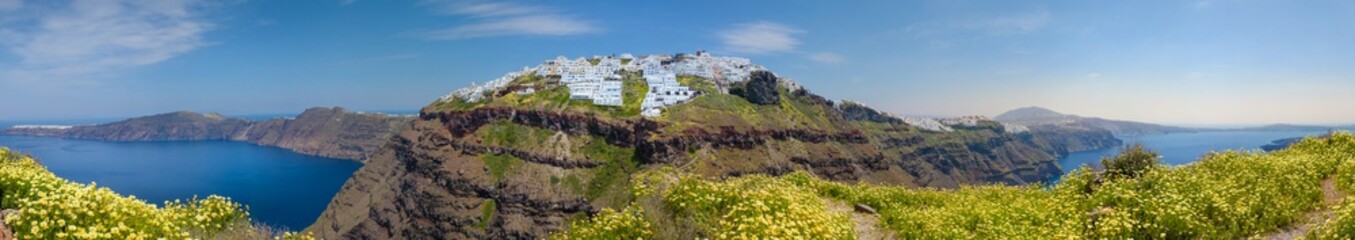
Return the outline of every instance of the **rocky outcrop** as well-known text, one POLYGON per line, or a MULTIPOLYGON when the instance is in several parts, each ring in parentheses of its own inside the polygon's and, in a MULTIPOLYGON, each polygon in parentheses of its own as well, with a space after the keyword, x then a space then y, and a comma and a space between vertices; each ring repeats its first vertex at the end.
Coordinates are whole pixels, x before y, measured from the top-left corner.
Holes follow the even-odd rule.
POLYGON ((341 108, 311 108, 292 119, 275 119, 257 122, 243 119, 229 118, 213 113, 204 114, 184 111, 134 118, 106 124, 72 127, 63 129, 45 128, 7 128, 3 133, 9 135, 45 136, 112 141, 178 141, 201 140, 232 140, 285 148, 303 154, 344 159, 360 160, 380 147, 391 136, 408 125, 414 117, 354 113, 341 108))
POLYGON ((853 102, 846 101, 842 104, 838 106, 845 119, 855 121, 867 121, 883 123, 892 123, 896 124, 903 123, 902 119, 884 114, 864 105, 853 102))
POLYGON ((738 91, 740 95, 752 103, 762 105, 775 104, 780 102, 779 90, 777 90, 778 84, 778 78, 774 73, 766 71, 753 71, 748 80, 744 82, 744 86, 738 91))

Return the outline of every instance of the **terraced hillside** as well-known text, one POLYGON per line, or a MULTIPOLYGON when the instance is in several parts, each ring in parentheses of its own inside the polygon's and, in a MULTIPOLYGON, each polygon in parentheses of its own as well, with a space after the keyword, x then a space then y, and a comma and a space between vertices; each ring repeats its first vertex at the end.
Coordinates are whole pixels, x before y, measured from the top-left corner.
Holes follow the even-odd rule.
POLYGON ((826 180, 913 187, 948 187, 982 183, 1029 184, 1063 173, 1054 160, 1077 143, 1094 143, 1106 147, 1121 144, 1106 131, 1088 130, 1057 136, 1077 139, 1050 139, 1038 132, 1007 133, 999 123, 988 121, 954 126, 955 132, 933 132, 906 125, 897 119, 856 104, 839 104, 782 81, 771 72, 756 72, 747 81, 727 82, 683 75, 678 81, 700 92, 693 100, 669 107, 658 117, 641 117, 638 99, 646 91, 640 73, 621 71, 627 101, 620 107, 597 106, 585 101, 570 101, 570 91, 555 77, 525 74, 503 87, 486 92, 486 97, 472 102, 456 98, 435 102, 422 109, 418 120, 375 153, 346 184, 310 231, 324 238, 396 239, 543 238, 605 208, 621 209, 636 199, 628 190, 634 174, 664 168, 707 178, 727 178, 754 174, 775 176, 801 171, 826 180))

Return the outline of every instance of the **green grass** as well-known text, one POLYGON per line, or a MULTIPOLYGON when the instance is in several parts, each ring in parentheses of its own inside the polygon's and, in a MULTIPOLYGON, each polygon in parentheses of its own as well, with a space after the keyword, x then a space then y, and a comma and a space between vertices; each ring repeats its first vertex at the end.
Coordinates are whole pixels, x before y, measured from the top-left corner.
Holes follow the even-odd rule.
POLYGON ((518 77, 511 81, 510 80, 510 85, 525 85, 529 86, 533 85, 544 84, 545 82, 545 78, 537 75, 535 71, 533 71, 518 77))
POLYGON ((518 149, 536 149, 543 148, 546 140, 556 133, 556 131, 547 129, 525 126, 513 123, 507 120, 501 120, 478 128, 475 134, 481 138, 484 144, 492 146, 506 147, 518 149))
POLYGON ((718 94, 720 93, 713 82, 700 77, 694 76, 682 75, 684 76, 677 76, 677 80, 681 85, 689 87, 689 89, 693 90, 698 91, 704 94, 718 94))
POLYGON ((488 153, 479 155, 479 157, 489 169, 492 178, 497 182, 502 181, 505 175, 516 165, 521 164, 523 160, 508 154, 489 154, 488 153))
POLYGON ((603 162, 602 166, 590 170, 592 178, 586 183, 583 194, 590 199, 614 199, 623 198, 628 195, 623 191, 630 174, 638 169, 639 164, 634 158, 634 149, 614 146, 606 143, 602 137, 593 137, 589 144, 582 147, 579 151, 590 160, 603 162))
MULTIPOLYGON (((775 177, 754 175, 720 180, 699 177, 669 169, 635 174, 630 184, 634 205, 615 204, 611 206, 644 206, 645 219, 627 220, 620 223, 661 223, 639 230, 636 224, 605 223, 609 232, 668 232, 674 223, 695 222, 697 237, 732 238, 729 234, 753 233, 757 236, 790 236, 779 234, 821 231, 816 236, 852 237, 850 231, 843 231, 840 226, 851 226, 850 220, 823 208, 824 201, 839 201, 870 206, 878 211, 879 228, 901 239, 1232 239, 1261 237, 1301 221, 1304 215, 1322 206, 1321 181, 1335 178, 1338 188, 1347 192, 1355 191, 1355 135, 1341 132, 1328 139, 1306 139, 1288 149, 1270 153, 1229 151, 1210 154, 1191 164, 1176 167, 1158 166, 1143 170, 1142 174, 1127 177, 1101 178, 1087 168, 1076 170, 1053 187, 1031 186, 965 186, 958 189, 924 189, 826 181, 804 172, 775 177), (661 201, 658 208, 648 202, 661 201)), ((1333 218, 1311 231, 1308 236, 1320 239, 1347 239, 1355 234, 1355 195, 1339 203, 1333 218)), ((585 223, 576 229, 596 229, 585 223)))
POLYGON ((625 117, 638 116, 641 112, 641 105, 646 94, 649 91, 648 86, 644 79, 637 74, 632 73, 624 74, 623 83, 623 110, 620 114, 620 117, 625 117))
MULTIPOLYGON (((731 126, 740 129, 756 128, 765 130, 770 129, 797 129, 835 131, 853 129, 858 123, 843 121, 825 106, 813 103, 804 97, 794 96, 783 89, 779 89, 781 96, 779 104, 773 105, 760 105, 754 104, 739 96, 724 94, 704 94, 686 103, 669 107, 663 117, 658 119, 670 124, 665 130, 672 132, 691 127, 731 126)), ((685 77, 681 79, 702 88, 714 88, 711 86, 701 86, 702 81, 698 78, 685 77)))
POLYGON ((496 212, 496 202, 492 199, 486 199, 481 206, 481 214, 482 212, 481 220, 476 225, 477 228, 484 229, 493 218, 496 212))
POLYGON ((488 102, 483 99, 473 102, 469 102, 463 99, 458 98, 454 98, 446 101, 435 101, 428 106, 428 108, 436 110, 467 110, 482 106, 488 102))

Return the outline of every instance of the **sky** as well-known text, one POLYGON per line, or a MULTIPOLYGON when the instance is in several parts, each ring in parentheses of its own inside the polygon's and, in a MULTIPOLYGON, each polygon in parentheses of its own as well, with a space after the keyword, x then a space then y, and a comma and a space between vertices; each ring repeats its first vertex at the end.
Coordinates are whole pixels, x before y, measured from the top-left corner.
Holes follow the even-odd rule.
POLYGON ((772 1, 408 1, 340 0, 326 1, 240 0, 216 1, 174 0, 78 0, 74 1, 0 0, 0 120, 131 117, 180 110, 223 113, 229 115, 295 113, 313 106, 337 106, 366 111, 412 111, 451 91, 562 55, 572 57, 618 54, 665 54, 705 50, 717 55, 746 57, 831 99, 860 101, 886 112, 919 116, 996 115, 1010 109, 1034 105, 1078 115, 1182 125, 1295 123, 1304 124, 1355 124, 1355 23, 1355 1, 772 1))

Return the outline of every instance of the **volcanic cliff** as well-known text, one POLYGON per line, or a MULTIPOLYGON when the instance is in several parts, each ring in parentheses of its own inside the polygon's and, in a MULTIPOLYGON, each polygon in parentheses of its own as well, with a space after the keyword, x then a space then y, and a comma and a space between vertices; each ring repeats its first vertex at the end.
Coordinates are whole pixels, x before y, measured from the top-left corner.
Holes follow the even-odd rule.
POLYGON ((920 129, 864 106, 835 103, 782 80, 770 72, 756 72, 746 81, 728 81, 681 75, 677 80, 701 93, 689 101, 666 108, 658 117, 641 117, 637 98, 646 92, 639 72, 619 70, 627 98, 622 106, 597 106, 584 101, 574 101, 558 75, 524 73, 497 90, 484 90, 482 99, 447 98, 425 106, 411 126, 392 137, 345 185, 316 223, 306 230, 326 239, 540 239, 603 207, 617 207, 630 201, 626 190, 632 173, 667 168, 718 178, 754 174, 780 175, 801 170, 834 181, 945 188, 981 183, 1024 184, 1038 182, 1062 173, 1055 159, 1071 151, 1120 145, 1108 131, 1091 129, 1078 132, 1050 134, 1061 129, 1039 128, 1024 132, 1007 131, 1000 123, 984 120, 943 132, 920 129))

